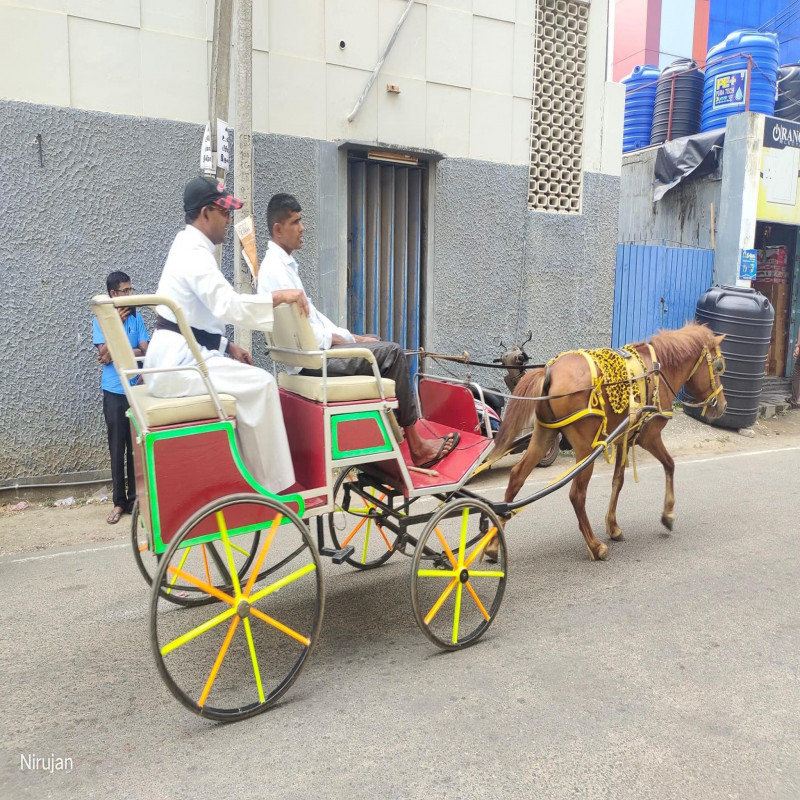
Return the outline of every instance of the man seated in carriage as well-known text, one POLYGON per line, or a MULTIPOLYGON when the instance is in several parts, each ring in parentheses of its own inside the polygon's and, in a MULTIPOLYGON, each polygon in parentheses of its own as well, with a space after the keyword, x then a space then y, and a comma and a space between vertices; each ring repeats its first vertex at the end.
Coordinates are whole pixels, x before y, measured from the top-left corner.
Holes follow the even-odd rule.
MULTIPOLYGON (((215 246, 225 241, 233 210, 241 208, 242 202, 225 190, 224 185, 210 178, 199 177, 188 181, 184 191, 185 228, 176 235, 163 269, 157 292, 176 301, 183 311, 202 349, 212 383, 217 391, 233 395, 237 400, 236 425, 244 462, 255 479, 270 492, 278 492, 294 483, 294 472, 276 384, 270 373, 254 366, 250 353, 225 338, 225 324, 241 325, 258 330, 270 330, 273 319, 273 304, 297 303, 302 313, 307 315, 308 307, 304 293, 292 288, 254 296, 237 293, 222 275, 214 255, 215 246)), ((170 309, 159 305, 156 328, 145 358, 145 368, 173 367, 196 363, 170 309)), ((180 397, 205 394, 206 390, 200 375, 192 369, 148 374, 147 384, 150 394, 159 397, 180 397)))
MULTIPOLYGON (((316 308, 312 301, 308 298, 309 320, 320 350, 356 344, 373 352, 382 376, 395 381, 398 421, 404 432, 414 464, 424 468, 430 467, 448 455, 458 445, 459 433, 451 433, 439 439, 429 439, 422 436, 417 426, 418 418, 412 392, 408 364, 402 349, 397 343, 381 341, 374 337, 356 334, 336 325, 316 308)), ((298 265, 292 253, 302 247, 304 228, 300 204, 292 194, 278 193, 268 203, 267 220, 270 237, 266 254, 260 266, 258 280, 258 292, 261 297, 282 291, 297 290, 304 292, 304 287, 298 273, 298 265)), ((342 358, 328 361, 327 374, 332 376, 372 375, 372 368, 366 360, 359 358, 342 358)), ((321 375, 321 371, 303 370, 303 374, 321 375)))

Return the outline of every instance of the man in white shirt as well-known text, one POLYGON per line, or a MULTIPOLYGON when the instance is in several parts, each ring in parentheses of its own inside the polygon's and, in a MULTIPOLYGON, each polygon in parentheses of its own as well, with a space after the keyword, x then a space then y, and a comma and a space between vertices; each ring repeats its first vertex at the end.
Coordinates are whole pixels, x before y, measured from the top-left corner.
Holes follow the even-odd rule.
MULTIPOLYGON (((249 352, 224 337, 226 323, 262 330, 271 330, 273 303, 296 302, 304 314, 309 313, 305 294, 294 289, 263 295, 238 294, 222 275, 214 255, 215 246, 225 241, 233 210, 241 208, 242 202, 225 190, 224 185, 210 178, 198 177, 188 182, 184 191, 185 228, 176 235, 163 269, 157 292, 174 300, 182 309, 202 348, 212 384, 217 391, 235 396, 237 401, 236 429, 245 465, 258 483, 271 492, 277 492, 294 484, 294 472, 276 384, 271 374, 254 366, 249 352)), ((183 336, 179 333, 174 314, 166 306, 159 306, 157 325, 145 358, 145 368, 169 367, 196 363, 183 336)), ((150 394, 159 397, 179 397, 206 394, 201 376, 193 369, 149 374, 146 381, 150 394)))
MULTIPOLYGON (((414 463, 418 466, 427 468, 444 458, 458 445, 459 433, 432 440, 425 438, 419 433, 417 415, 412 393, 407 359, 399 345, 393 342, 384 342, 372 337, 355 334, 336 325, 316 308, 308 298, 310 323, 320 349, 327 350, 336 346, 357 344, 371 350, 375 356, 381 375, 394 381, 398 403, 397 419, 404 431, 414 463)), ((267 221, 271 239, 265 256, 259 268, 258 293, 264 295, 290 289, 304 291, 296 260, 292 256, 293 251, 302 248, 304 229, 300 205, 292 195, 281 193, 273 196, 268 204, 267 221)), ((372 369, 366 360, 354 358, 328 360, 328 375, 372 375, 372 369)))

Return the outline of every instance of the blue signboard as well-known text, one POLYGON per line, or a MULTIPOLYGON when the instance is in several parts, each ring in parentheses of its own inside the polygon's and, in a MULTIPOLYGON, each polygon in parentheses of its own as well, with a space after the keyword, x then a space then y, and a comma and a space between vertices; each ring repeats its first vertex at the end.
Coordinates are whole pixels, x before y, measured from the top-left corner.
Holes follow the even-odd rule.
POLYGON ((755 249, 740 250, 740 260, 738 277, 742 280, 755 280, 757 272, 757 261, 755 249))
POLYGON ((744 103, 746 97, 747 69, 740 69, 718 75, 714 79, 713 109, 744 103))

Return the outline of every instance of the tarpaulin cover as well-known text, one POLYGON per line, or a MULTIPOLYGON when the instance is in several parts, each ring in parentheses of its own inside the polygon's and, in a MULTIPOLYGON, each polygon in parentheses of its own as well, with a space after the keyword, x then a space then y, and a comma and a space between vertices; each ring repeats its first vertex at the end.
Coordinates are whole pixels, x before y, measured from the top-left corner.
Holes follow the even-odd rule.
POLYGON ((723 128, 675 139, 665 143, 659 148, 656 158, 654 173, 654 201, 658 201, 672 188, 680 182, 705 176, 714 172, 717 168, 725 137, 725 129, 723 128))

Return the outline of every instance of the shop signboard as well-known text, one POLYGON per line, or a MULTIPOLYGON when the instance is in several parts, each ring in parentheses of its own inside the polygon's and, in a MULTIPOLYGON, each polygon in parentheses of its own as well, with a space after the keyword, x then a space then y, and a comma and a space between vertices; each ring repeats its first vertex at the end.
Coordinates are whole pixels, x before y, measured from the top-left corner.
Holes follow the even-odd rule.
POLYGON ((713 109, 722 108, 745 102, 747 87, 747 69, 738 69, 715 76, 714 83, 713 109))
POLYGON ((761 155, 757 213, 758 220, 795 225, 800 224, 800 191, 798 185, 800 166, 800 124, 772 117, 766 117, 761 155))

